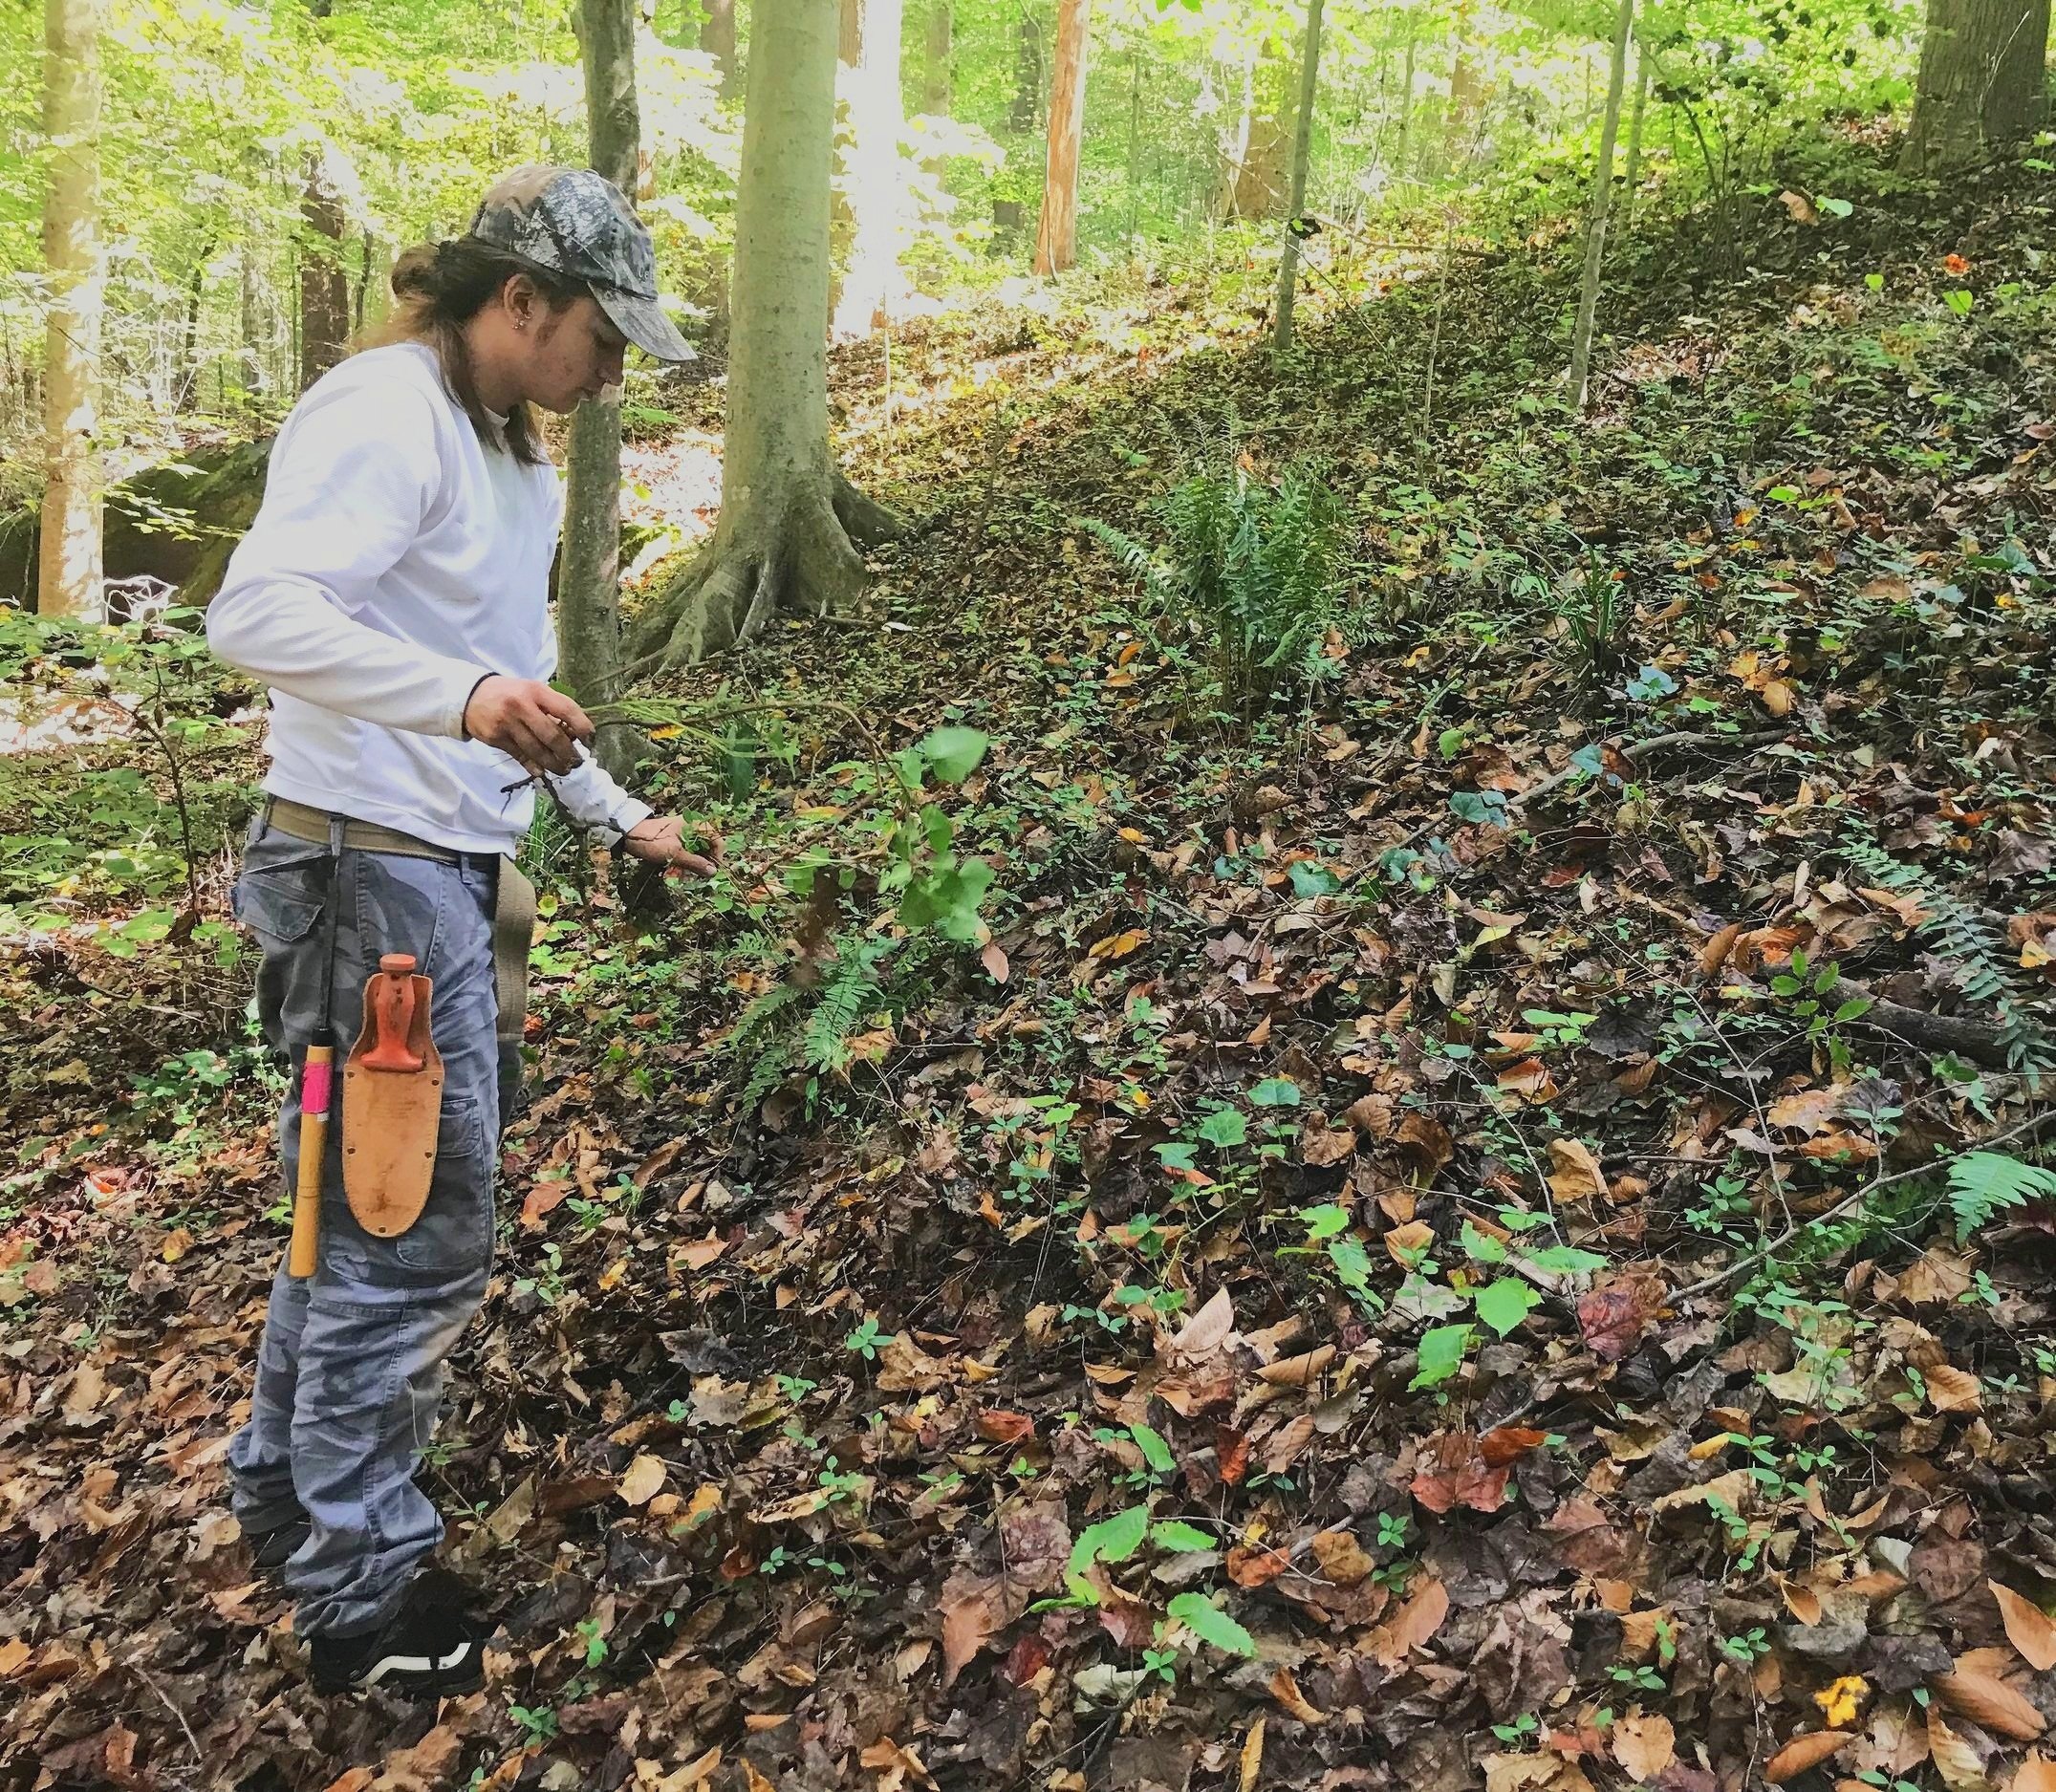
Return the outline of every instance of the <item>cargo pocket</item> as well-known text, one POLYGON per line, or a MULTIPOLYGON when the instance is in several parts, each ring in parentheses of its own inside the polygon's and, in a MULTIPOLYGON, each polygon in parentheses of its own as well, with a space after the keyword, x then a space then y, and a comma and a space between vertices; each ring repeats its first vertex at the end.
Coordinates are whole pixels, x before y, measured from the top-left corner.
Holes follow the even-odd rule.
POLYGON ((487 1150, 482 1106, 475 1096, 452 1097, 444 1103, 439 1119, 437 1154, 428 1198, 416 1223, 393 1241, 396 1262, 415 1274, 444 1281, 483 1274, 489 1265, 493 1241, 491 1166, 487 1150))
POLYGON ((229 891, 232 916, 260 936, 286 945, 306 938, 320 918, 330 892, 326 850, 271 832, 247 849, 242 871, 229 891))

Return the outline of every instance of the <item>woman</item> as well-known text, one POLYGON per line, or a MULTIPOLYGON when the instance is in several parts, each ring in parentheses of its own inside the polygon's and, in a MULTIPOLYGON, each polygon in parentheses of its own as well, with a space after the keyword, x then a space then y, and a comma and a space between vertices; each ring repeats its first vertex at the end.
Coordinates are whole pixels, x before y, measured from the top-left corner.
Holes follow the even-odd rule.
MULTIPOLYGON (((437 1421, 443 1363, 482 1302, 494 1242, 492 1170, 523 1001, 527 939, 512 856, 529 827, 536 780, 578 821, 646 859, 709 869, 682 849, 681 823, 628 796, 586 751, 592 721, 546 682, 556 663, 547 588, 563 507, 557 477, 539 444, 532 406, 564 414, 620 379, 628 342, 670 361, 691 354, 660 308, 651 241, 616 187, 591 171, 528 166, 490 189, 465 237, 407 252, 393 271, 397 310, 380 345, 347 359, 308 389, 277 435, 264 502, 206 617, 215 652, 272 687, 266 806, 251 828, 233 906, 262 944, 258 1001, 268 1040, 298 1063, 331 1012, 348 1036, 382 953, 409 952, 434 985, 433 1036, 444 1067, 434 1171, 421 1219, 397 1238, 373 1237, 344 1200, 340 1132, 329 1139, 315 1274, 274 1279, 249 1417, 229 1450, 234 1509, 261 1567, 283 1570, 318 1691, 377 1686, 422 1696, 478 1686, 482 1633, 454 1577, 421 1569, 442 1535, 442 1521, 411 1478, 437 1421), (495 913, 504 942, 495 984, 495 913)), ((298 1075, 279 1125, 288 1190, 297 1182, 298 1075)))

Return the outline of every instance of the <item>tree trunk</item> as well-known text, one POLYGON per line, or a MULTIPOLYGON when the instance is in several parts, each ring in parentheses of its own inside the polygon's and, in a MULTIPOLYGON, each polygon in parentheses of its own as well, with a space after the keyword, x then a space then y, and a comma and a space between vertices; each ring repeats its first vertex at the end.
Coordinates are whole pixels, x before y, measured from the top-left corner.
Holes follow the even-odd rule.
POLYGON ((1620 227, 1625 230, 1634 211, 1640 177, 1642 136, 1651 79, 1650 62, 1641 46, 1638 31, 1634 43, 1636 71, 1636 88, 1631 112, 1629 137, 1626 150, 1620 227))
POLYGON ((1579 307, 1574 331, 1569 379, 1575 409, 1582 414, 1586 404, 1591 346, 1610 205, 1613 161, 1624 90, 1628 40, 1633 25, 1635 0, 1619 0, 1611 53, 1609 83, 1588 222, 1579 307))
MULTIPOLYGON (((621 424, 618 388, 609 387, 574 412, 570 432, 563 544, 557 580, 559 665, 563 682, 576 701, 589 708, 615 699, 619 669, 619 511, 621 424)), ((591 166, 631 195, 635 188, 640 135, 634 61, 635 0, 580 0, 591 166)), ((638 747, 632 730, 603 726, 595 747, 602 764, 618 777, 631 766, 638 747)))
POLYGON ((1410 12, 1406 45, 1400 118, 1396 147, 1392 164, 1394 175, 1404 180, 1410 171, 1411 152, 1411 138, 1415 110, 1416 76, 1418 31, 1418 18, 1410 12))
POLYGON ((100 0, 45 0, 44 133, 53 153, 43 218, 43 246, 50 295, 45 373, 46 466, 41 513, 37 609, 44 615, 97 616, 102 602, 101 473, 95 443, 100 338, 104 292, 98 236, 101 88, 98 54, 100 0))
POLYGON ((1926 26, 1905 160, 1912 170, 1935 170, 1976 162, 2025 138, 2038 124, 2043 104, 2050 17, 2050 0, 1928 0, 1926 26))
POLYGON ((1447 104, 1443 119, 1442 160, 1444 172, 1453 172, 1469 157, 1476 125, 1482 110, 1485 96, 1482 80, 1470 54, 1471 6, 1460 5, 1453 25, 1455 41, 1447 104))
MULTIPOLYGON (((349 290, 343 256, 345 223, 339 193, 340 151, 325 140, 307 150, 301 205, 303 227, 299 262, 299 384, 302 391, 343 357, 349 329, 349 290)), ((331 17, 334 0, 309 0, 309 11, 317 20, 331 17)))
POLYGON ((1037 274, 1049 274, 1070 268, 1074 262, 1078 173, 1083 126, 1091 0, 1059 0, 1055 67, 1050 91, 1046 174, 1033 267, 1037 274))
POLYGON ((176 401, 183 406, 190 394, 198 394, 201 383, 201 372, 198 362, 198 332, 205 292, 206 266, 218 239, 210 233, 196 259, 187 285, 187 298, 177 388, 179 396, 176 401))
POLYGON ((1317 95, 1323 0, 1309 0, 1299 95, 1299 107, 1290 181, 1288 216, 1276 299, 1274 346, 1282 353, 1291 345, 1300 235, 1295 227, 1305 206, 1317 95))
POLYGON ((720 519, 713 540, 638 626, 635 655, 695 661, 745 638, 781 610, 814 614, 839 607, 861 592, 866 573, 856 547, 896 533, 897 520, 842 480, 829 448, 826 338, 830 279, 830 191, 834 117, 835 13, 819 0, 755 0, 735 227, 727 411, 720 519))
POLYGON ((1031 12, 1024 10, 1018 21, 1015 61, 1015 87, 1008 119, 1009 130, 1017 135, 1026 135, 1035 129, 1040 116, 1040 100, 1043 88, 1043 55, 1039 24, 1031 12))
POLYGON ((725 98, 732 96, 737 77, 737 36, 735 15, 735 0, 703 0, 704 11, 699 32, 699 48, 713 58, 720 73, 720 94, 725 98))
POLYGON ((934 117, 950 117, 953 109, 954 90, 952 0, 932 0, 925 21, 921 107, 923 114, 934 117))
POLYGON ((851 138, 846 155, 844 185, 854 225, 847 266, 833 315, 832 335, 844 340, 866 336, 898 312, 906 293, 898 261, 904 210, 900 147, 904 119, 900 82, 902 0, 845 0, 858 14, 858 55, 849 92, 851 138))

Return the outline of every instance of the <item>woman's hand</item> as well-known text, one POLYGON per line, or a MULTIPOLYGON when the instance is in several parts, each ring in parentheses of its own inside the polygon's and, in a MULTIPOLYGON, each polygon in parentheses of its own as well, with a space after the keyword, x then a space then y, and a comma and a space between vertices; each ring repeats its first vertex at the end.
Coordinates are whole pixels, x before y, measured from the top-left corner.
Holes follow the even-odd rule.
MULTIPOLYGON (((639 823, 623 836, 622 846, 634 856, 661 865, 676 865, 701 877, 712 876, 718 868, 715 860, 686 850, 684 843, 684 822, 681 816, 651 816, 639 823)), ((713 849, 718 857, 719 837, 713 839, 713 849)))

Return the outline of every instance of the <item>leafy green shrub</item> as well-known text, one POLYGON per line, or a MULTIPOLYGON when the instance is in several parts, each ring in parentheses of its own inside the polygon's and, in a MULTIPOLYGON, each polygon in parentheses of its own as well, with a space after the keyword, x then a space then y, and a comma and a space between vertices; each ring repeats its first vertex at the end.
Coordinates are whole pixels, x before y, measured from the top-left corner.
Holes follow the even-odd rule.
POLYGON ((1168 615, 1208 637, 1223 702, 1230 710, 1247 718, 1280 696, 1296 694, 1330 673, 1333 663, 1323 652, 1330 631, 1345 621, 1348 608, 1339 581, 1347 541, 1340 502, 1314 465, 1294 464, 1269 482, 1254 475, 1243 456, 1204 469, 1175 486, 1156 507, 1166 539, 1157 551, 1097 519, 1079 518, 1076 525, 1108 548, 1163 604, 1168 615))

